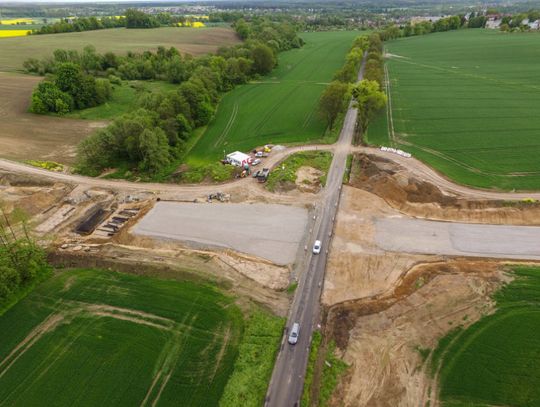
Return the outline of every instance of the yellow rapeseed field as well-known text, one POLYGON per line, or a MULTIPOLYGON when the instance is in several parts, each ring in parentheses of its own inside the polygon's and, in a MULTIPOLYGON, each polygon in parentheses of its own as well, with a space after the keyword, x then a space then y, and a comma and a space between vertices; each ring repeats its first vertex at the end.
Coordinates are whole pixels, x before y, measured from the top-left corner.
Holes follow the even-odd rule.
POLYGON ((196 21, 194 22, 187 21, 184 23, 182 23, 180 22, 176 24, 180 27, 185 27, 200 28, 205 27, 205 24, 201 22, 196 21))
POLYGON ((14 37, 19 36, 25 36, 27 35, 32 31, 28 30, 0 30, 0 38, 14 37))
POLYGON ((33 20, 29 18, 21 18, 17 19, 14 19, 2 20, 1 19, 0 24, 4 25, 8 25, 27 24, 35 24, 34 20, 33 20))

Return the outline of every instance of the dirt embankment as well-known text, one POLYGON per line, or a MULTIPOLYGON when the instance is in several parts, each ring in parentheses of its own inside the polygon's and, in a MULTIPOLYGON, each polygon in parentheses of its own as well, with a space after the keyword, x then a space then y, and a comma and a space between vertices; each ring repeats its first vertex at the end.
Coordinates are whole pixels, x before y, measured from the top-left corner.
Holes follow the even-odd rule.
MULTIPOLYGON (((246 262, 246 259, 228 258, 201 251, 185 250, 161 246, 157 248, 126 246, 114 243, 82 245, 82 249, 76 251, 70 250, 56 250, 50 254, 50 260, 53 264, 66 267, 95 267, 157 277, 204 282, 213 281, 223 288, 238 296, 238 300, 241 306, 248 299, 261 305, 280 316, 286 316, 289 304, 289 300, 286 292, 272 289, 264 286, 243 272, 246 265, 238 263, 246 262)), ((262 274, 269 271, 262 264, 258 272, 262 274)), ((146 241, 146 245, 153 244, 146 241)))
POLYGON ((433 386, 430 370, 424 358, 429 351, 435 348, 439 339, 458 326, 467 326, 493 311, 494 305, 490 295, 509 279, 501 265, 496 262, 454 260, 417 265, 411 268, 390 294, 376 298, 368 298, 336 305, 329 309, 325 333, 335 339, 341 357, 351 366, 338 385, 330 404, 334 406, 350 406, 403 407, 432 405, 437 400, 430 400, 430 390, 433 386))
POLYGON ((350 185, 373 193, 385 200, 389 205, 410 216, 439 220, 478 223, 522 225, 540 225, 540 204, 520 201, 476 200, 465 199, 459 196, 447 194, 432 184, 416 178, 402 166, 386 159, 372 155, 356 154, 350 181, 350 185))
POLYGON ((378 218, 396 216, 397 211, 393 209, 382 199, 368 192, 355 188, 344 186, 342 192, 339 210, 335 225, 334 234, 326 272, 322 301, 324 305, 331 305, 354 299, 378 296, 382 295, 392 290, 399 279, 415 264, 425 262, 436 261, 440 257, 421 255, 388 253, 378 247, 375 241, 375 225, 374 220, 378 218))
POLYGON ((72 191, 73 187, 62 183, 45 182, 31 177, 14 177, 12 174, 0 172, 0 202, 4 213, 16 221, 25 220, 29 220, 36 216, 44 214, 51 210, 56 206, 72 191))

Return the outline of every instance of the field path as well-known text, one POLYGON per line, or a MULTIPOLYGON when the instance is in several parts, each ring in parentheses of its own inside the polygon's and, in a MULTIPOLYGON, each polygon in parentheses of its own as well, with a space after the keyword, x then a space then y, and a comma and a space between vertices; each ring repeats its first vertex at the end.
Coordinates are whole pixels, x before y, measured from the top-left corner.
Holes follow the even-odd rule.
MULTIPOLYGON (((157 193, 174 193, 187 198, 212 193, 218 190, 228 192, 240 186, 247 188, 256 189, 259 194, 275 195, 262 188, 250 178, 239 179, 221 185, 184 185, 160 183, 139 183, 127 181, 95 178, 78 175, 53 172, 6 159, 0 159, 0 169, 13 173, 32 175, 52 180, 91 187, 97 187, 120 191, 151 191, 157 193)), ((375 155, 396 162, 413 173, 420 179, 432 183, 447 193, 474 199, 507 200, 521 200, 530 198, 540 200, 540 191, 528 192, 508 192, 473 188, 457 184, 450 180, 422 162, 414 158, 407 158, 375 148, 358 146, 349 148, 351 153, 357 152, 375 155)), ((292 147, 272 153, 263 164, 265 167, 272 168, 290 155, 298 152, 316 150, 335 151, 336 145, 308 145, 292 147)), ((294 196, 291 200, 298 200, 294 196)))

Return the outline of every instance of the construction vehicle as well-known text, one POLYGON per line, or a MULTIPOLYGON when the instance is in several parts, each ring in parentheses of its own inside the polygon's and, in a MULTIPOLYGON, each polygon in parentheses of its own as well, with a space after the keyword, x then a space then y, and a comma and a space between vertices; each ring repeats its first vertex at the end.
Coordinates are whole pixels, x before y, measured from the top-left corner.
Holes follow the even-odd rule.
POLYGON ((256 178, 259 183, 263 183, 267 181, 270 171, 270 169, 268 168, 264 168, 261 170, 257 171, 257 175, 256 178))
POLYGON ((215 199, 220 201, 221 202, 228 202, 230 199, 230 194, 225 194, 221 192, 216 192, 218 193, 212 193, 208 195, 208 202, 210 203, 215 199))

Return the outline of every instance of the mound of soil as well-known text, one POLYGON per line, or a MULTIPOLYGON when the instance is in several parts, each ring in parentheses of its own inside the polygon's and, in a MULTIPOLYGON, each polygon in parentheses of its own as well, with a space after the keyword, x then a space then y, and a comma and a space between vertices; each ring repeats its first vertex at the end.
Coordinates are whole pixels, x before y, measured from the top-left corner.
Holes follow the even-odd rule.
POLYGON ((360 153, 355 155, 350 180, 350 185, 370 192, 382 198, 393 207, 411 216, 440 220, 453 221, 462 221, 476 223, 529 225, 540 225, 540 203, 513 202, 494 200, 472 200, 445 193, 436 186, 430 183, 416 178, 404 168, 393 162, 377 156, 360 153))
POLYGON ((302 166, 297 171, 297 178, 295 183, 297 188, 302 192, 313 193, 318 193, 321 187, 320 178, 324 173, 323 172, 312 167, 302 166))

